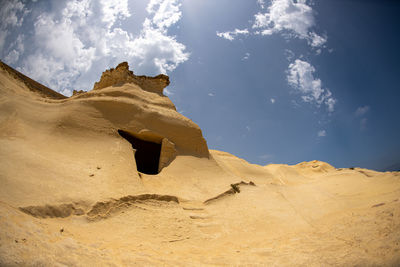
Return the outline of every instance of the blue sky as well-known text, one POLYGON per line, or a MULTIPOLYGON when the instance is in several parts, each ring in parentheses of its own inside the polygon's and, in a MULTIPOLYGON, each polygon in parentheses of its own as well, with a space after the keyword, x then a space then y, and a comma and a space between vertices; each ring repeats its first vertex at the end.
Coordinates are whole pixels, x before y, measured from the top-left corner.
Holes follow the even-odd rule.
POLYGON ((172 82, 165 92, 177 106, 177 110, 200 125, 210 148, 229 152, 256 164, 281 163, 293 164, 314 159, 325 161, 337 167, 349 167, 356 166, 379 169, 400 163, 400 126, 399 122, 400 107, 397 103, 400 93, 398 80, 400 76, 399 25, 400 1, 346 0, 272 0, 140 0, 96 1, 92 0, 72 1, 11 1, 1 1, 0 56, 3 61, 53 89, 69 96, 73 89, 90 90, 102 71, 126 60, 136 74, 153 75, 164 73, 169 75, 172 82))

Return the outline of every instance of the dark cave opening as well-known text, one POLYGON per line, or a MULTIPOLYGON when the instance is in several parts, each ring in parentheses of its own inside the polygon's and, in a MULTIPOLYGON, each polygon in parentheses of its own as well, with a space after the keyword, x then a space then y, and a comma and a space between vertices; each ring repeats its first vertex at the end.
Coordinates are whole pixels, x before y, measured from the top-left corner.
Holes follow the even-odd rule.
POLYGON ((119 135, 131 143, 132 147, 136 150, 135 155, 135 159, 138 171, 142 173, 149 174, 158 174, 159 162, 160 157, 161 145, 157 143, 140 139, 127 132, 122 130, 118 130, 119 135))

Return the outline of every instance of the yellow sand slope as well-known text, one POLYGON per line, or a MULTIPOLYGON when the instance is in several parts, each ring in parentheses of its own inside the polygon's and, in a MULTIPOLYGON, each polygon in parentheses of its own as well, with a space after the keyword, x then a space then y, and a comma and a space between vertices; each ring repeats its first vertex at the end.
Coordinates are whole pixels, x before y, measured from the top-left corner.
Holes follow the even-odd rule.
POLYGON ((63 98, 1 64, 0 73, 0 266, 155 266, 243 265, 268 266, 366 266, 370 265, 389 266, 400 265, 400 172, 382 173, 364 169, 339 169, 320 161, 305 162, 292 166, 277 164, 262 166, 251 164, 226 152, 209 150, 198 126, 177 112, 171 101, 161 93, 167 84, 165 76, 152 77, 134 76, 124 64, 106 73, 93 90, 87 93, 76 93, 72 98, 63 98), (137 137, 156 142, 168 141, 171 153, 167 155, 168 161, 156 176, 138 172, 133 146, 118 134, 118 130, 123 130, 137 137))

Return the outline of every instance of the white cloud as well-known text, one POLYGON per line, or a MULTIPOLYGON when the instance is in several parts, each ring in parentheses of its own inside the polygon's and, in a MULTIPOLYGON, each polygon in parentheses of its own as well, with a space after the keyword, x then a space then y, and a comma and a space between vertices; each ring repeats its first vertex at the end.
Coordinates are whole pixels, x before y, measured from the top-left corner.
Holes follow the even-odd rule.
POLYGON ((217 36, 228 40, 233 41, 237 36, 242 35, 248 35, 249 33, 248 29, 242 29, 244 30, 236 29, 234 31, 220 32, 216 32, 217 36))
MULTIPOLYGON (((323 37, 319 35, 318 36, 315 32, 311 32, 309 35, 309 36, 311 40, 311 46, 316 47, 320 47, 324 45, 327 41, 327 37, 323 37)), ((318 49, 317 51, 322 51, 319 49, 318 49)), ((320 53, 322 52, 318 52, 320 53)))
POLYGON ((274 98, 271 98, 270 101, 273 105, 276 101, 274 98))
POLYGON ((23 3, 17 0, 13 0, 9 1, 3 1, 1 4, 2 6, 0 10, 1 28, 5 29, 8 26, 21 26, 24 19, 24 18, 23 14, 27 11, 26 10, 23 3))
POLYGON ((296 89, 296 90, 302 94, 302 98, 304 102, 316 103, 318 107, 322 104, 326 105, 329 112, 333 112, 336 101, 333 97, 331 92, 327 89, 322 88, 322 83, 320 79, 314 77, 315 68, 309 63, 300 59, 296 59, 293 63, 290 64, 287 73, 287 78, 289 85, 296 89))
POLYGON ((17 50, 13 49, 4 59, 7 64, 14 64, 18 61, 20 54, 17 50))
POLYGON ((250 55, 250 53, 246 52, 243 58, 242 59, 242 60, 246 60, 249 59, 250 55))
POLYGON ((40 15, 35 24, 35 38, 37 43, 49 54, 53 57, 59 60, 65 64, 72 67, 77 70, 81 71, 85 71, 90 68, 90 67, 95 55, 95 47, 85 47, 85 44, 80 39, 75 29, 76 25, 74 25, 71 19, 72 14, 68 14, 60 20, 58 20, 51 16, 47 15, 40 15))
POLYGON ((367 127, 367 118, 363 117, 365 115, 369 112, 370 108, 370 106, 366 105, 364 106, 362 106, 358 107, 354 113, 355 116, 358 117, 362 117, 360 121, 360 130, 364 131, 367 127))
POLYGON ((158 69, 158 72, 165 73, 172 71, 180 64, 189 59, 189 53, 184 52, 186 48, 184 45, 176 41, 175 37, 167 35, 157 29, 149 27, 150 28, 144 28, 139 37, 132 41, 130 45, 134 61, 138 62, 137 64, 147 70, 150 70, 155 67, 158 69))
POLYGON ((319 136, 317 137, 325 137, 327 134, 326 130, 322 130, 318 131, 317 135, 319 136))
POLYGON ((327 93, 325 103, 328 108, 329 111, 332 112, 334 111, 334 107, 336 103, 336 99, 330 96, 332 95, 330 91, 327 91, 327 93))
POLYGON ((22 34, 18 36, 15 41, 11 43, 9 47, 13 48, 11 49, 13 50, 9 51, 8 52, 5 56, 4 59, 7 64, 16 64, 20 57, 20 56, 24 51, 24 45, 23 43, 24 39, 24 35, 22 34))
POLYGON ((152 23, 159 29, 164 31, 172 25, 180 20, 182 14, 180 10, 180 3, 178 3, 178 0, 150 0, 150 1, 146 9, 149 14, 153 15, 152 23))
POLYGON ((90 11, 90 1, 71 1, 66 4, 65 8, 61 11, 61 15, 53 13, 43 13, 37 17, 34 26, 35 33, 33 37, 34 44, 32 45, 37 49, 31 54, 26 56, 22 66, 23 72, 53 88, 70 96, 74 83, 81 73, 88 71, 91 67, 96 55, 96 47, 89 43, 85 43, 81 36, 83 33, 79 31, 81 27, 87 27, 90 29, 90 24, 93 15, 90 11))
POLYGON ((265 0, 257 0, 257 2, 263 10, 265 7, 265 0))
POLYGON ((185 52, 186 47, 177 41, 175 37, 167 34, 168 28, 179 21, 182 14, 180 10, 181 4, 176 0, 151 0, 148 4, 146 9, 150 16, 145 19, 142 30, 138 37, 132 38, 126 31, 120 30, 124 35, 125 44, 122 48, 122 53, 127 55, 135 65, 139 66, 143 71, 150 72, 166 73, 174 70, 180 64, 189 59, 189 53, 185 52))
POLYGON ((250 126, 247 126, 245 127, 248 132, 252 131, 251 130, 250 126))
POLYGON ((112 27, 117 20, 120 19, 124 19, 130 17, 130 13, 128 7, 128 1, 124 0, 100 0, 102 8, 101 9, 103 14, 102 21, 105 22, 108 28, 112 27))
POLYGON ((327 42, 326 37, 323 37, 310 30, 315 26, 315 20, 312 8, 306 4, 306 1, 299 1, 295 2, 292 0, 273 0, 266 13, 259 13, 254 16, 255 20, 252 27, 259 31, 255 32, 264 35, 270 35, 276 33, 290 33, 286 36, 293 36, 298 38, 307 40, 312 47, 321 47, 327 42))
POLYGON ((216 95, 213 93, 208 93, 208 96, 212 97, 216 95))
MULTIPOLYGON (((151 0, 147 6, 148 15, 144 22, 140 31, 136 36, 121 26, 121 22, 131 17, 127 0, 120 0, 116 1, 106 0, 97 1, 91 0, 72 0, 60 5, 63 9, 50 12, 33 12, 29 14, 41 14, 36 17, 32 17, 34 33, 27 37, 31 43, 29 52, 24 51, 23 47, 8 43, 9 47, 13 46, 14 52, 11 48, 6 56, 11 63, 21 59, 20 68, 24 73, 54 89, 70 95, 72 89, 83 90, 91 89, 94 82, 99 77, 83 78, 85 74, 94 73, 98 75, 107 68, 112 67, 123 61, 128 61, 133 69, 149 75, 171 72, 180 64, 188 60, 189 56, 184 45, 176 40, 176 37, 168 34, 169 27, 178 22, 181 17, 180 4, 178 0, 151 0)), ((21 24, 20 20, 12 20, 12 25, 21 24)), ((5 35, 0 30, 0 42, 5 35)), ((4 13, 2 8, 0 15, 4 13)))
MULTIPOLYGON (((326 48, 327 37, 317 34, 314 28, 316 25, 313 8, 311 6, 313 0, 271 0, 267 10, 264 10, 266 1, 262 0, 256 0, 261 9, 258 13, 254 15, 254 21, 250 30, 245 29, 244 34, 268 35, 279 34, 286 38, 296 38, 306 40, 308 44, 313 50, 318 55, 322 53, 322 49, 326 48)), ((300 59, 293 61, 295 55, 292 50, 286 49, 284 54, 287 60, 292 63, 289 66, 287 73, 287 79, 290 85, 301 93, 303 102, 315 102, 319 108, 323 104, 326 106, 329 112, 333 112, 335 107, 336 101, 329 89, 322 87, 322 83, 320 79, 314 78, 315 68, 309 63, 300 59)), ((233 41, 240 31, 236 29, 233 31, 221 32, 217 32, 217 36, 233 41)), ((300 106, 296 101, 296 107, 300 106)))
POLYGON ((267 13, 256 13, 258 14, 254 15, 255 19, 255 21, 252 27, 255 28, 263 28, 268 26, 269 24, 269 14, 267 13))
POLYGON ((284 55, 285 53, 286 58, 288 61, 292 61, 295 56, 294 52, 289 49, 285 49, 284 55))
POLYGON ((367 106, 364 106, 358 107, 356 111, 355 112, 355 116, 360 117, 366 114, 370 109, 370 107, 366 105, 367 106))
MULTIPOLYGON (((1 20, 0 29, 0 52, 6 57, 4 54, 4 47, 10 28, 15 27, 19 27, 21 26, 28 11, 23 3, 17 0, 10 0, 8 1, 2 1, 0 11, 0 22, 1 20)), ((9 57, 15 58, 16 53, 11 50, 14 55, 10 55, 9 57)), ((7 63, 12 63, 11 61, 7 63)))
POLYGON ((25 61, 25 65, 22 69, 22 71, 32 77, 36 80, 38 80, 55 89, 60 88, 59 91, 64 90, 71 85, 71 81, 77 73, 74 73, 70 71, 66 71, 64 68, 64 64, 56 59, 43 54, 38 52, 33 55, 28 56, 25 61))

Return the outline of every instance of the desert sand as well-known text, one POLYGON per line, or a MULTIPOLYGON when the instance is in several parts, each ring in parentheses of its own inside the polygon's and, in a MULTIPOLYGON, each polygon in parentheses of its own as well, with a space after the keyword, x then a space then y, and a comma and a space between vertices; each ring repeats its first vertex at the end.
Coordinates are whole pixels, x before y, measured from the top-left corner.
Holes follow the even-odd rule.
POLYGON ((361 168, 339 169, 320 161, 303 162, 296 165, 274 164, 264 166, 254 165, 226 152, 209 150, 200 128, 189 119, 178 113, 169 98, 163 95, 163 90, 169 83, 168 76, 147 77, 134 75, 126 63, 121 63, 117 68, 105 71, 92 90, 87 92, 76 92, 69 98, 63 96, 1 63, 0 68, 0 266, 295 266, 400 266, 400 172, 378 172, 361 168))

